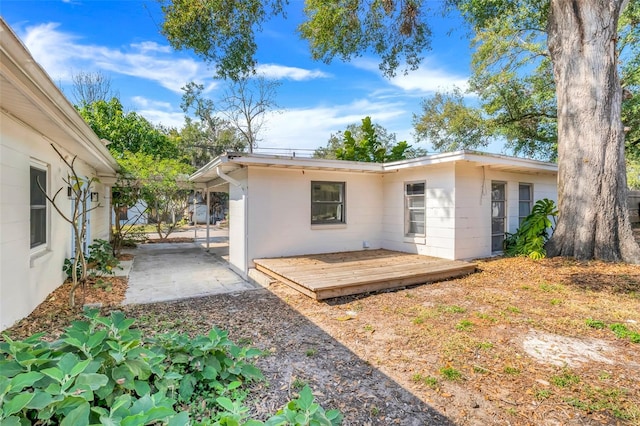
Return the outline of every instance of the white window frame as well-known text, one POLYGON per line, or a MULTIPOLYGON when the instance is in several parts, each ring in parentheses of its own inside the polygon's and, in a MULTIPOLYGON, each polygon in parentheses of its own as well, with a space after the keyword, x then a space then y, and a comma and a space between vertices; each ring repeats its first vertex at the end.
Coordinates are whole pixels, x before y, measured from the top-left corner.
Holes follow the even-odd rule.
POLYGON ((404 182, 404 224, 405 237, 426 237, 426 181, 410 181, 408 182, 404 182), (422 212, 423 221, 422 226, 424 232, 420 233, 410 232, 411 228, 411 212, 422 212), (422 194, 409 194, 408 191, 410 185, 416 185, 420 183, 423 187, 422 194), (422 197, 422 206, 416 207, 412 201, 417 199, 422 197))
POLYGON ((519 201, 518 206, 518 226, 520 226, 525 218, 531 213, 533 204, 533 183, 520 182, 518 186, 518 197, 519 201), (527 186, 529 190, 529 200, 524 200, 520 198, 520 191, 522 186, 527 186), (521 213, 520 208, 523 203, 528 203, 528 213, 522 217, 521 213))
POLYGON ((506 233, 508 213, 508 186, 506 181, 491 181, 491 245, 491 249, 492 253, 497 253, 503 251, 502 243, 499 249, 494 249, 494 238, 501 237, 503 244, 506 233), (494 199, 494 193, 493 186, 496 185, 502 185, 503 187, 504 199, 494 199), (494 219, 503 219, 503 228, 501 232, 494 232, 494 219), (496 210, 494 207, 494 203, 503 203, 503 216, 496 216, 496 210))
MULTIPOLYGON (((37 204, 37 209, 44 209, 45 213, 44 224, 44 241, 34 244, 31 240, 31 235, 30 238, 30 253, 33 255, 48 250, 50 242, 51 229, 50 214, 50 209, 48 201, 45 198, 44 205, 37 204)), ((32 159, 31 158, 29 173, 30 186, 29 184, 30 192, 29 196, 30 200, 30 214, 29 218, 30 224, 30 229, 31 231, 32 215, 31 213, 34 208, 34 204, 31 204, 31 190, 40 191, 39 187, 32 187, 31 176, 31 170, 34 169, 44 172, 45 177, 44 188, 47 194, 50 192, 50 168, 48 164, 32 159)))
POLYGON ((342 181, 311 181, 310 195, 311 207, 310 217, 311 225, 342 225, 346 224, 346 182, 342 181), (340 194, 340 201, 327 201, 314 199, 314 186, 320 184, 338 185, 340 194), (329 219, 325 220, 319 219, 314 219, 314 205, 322 206, 320 205, 336 205, 338 208, 338 214, 341 218, 329 219))

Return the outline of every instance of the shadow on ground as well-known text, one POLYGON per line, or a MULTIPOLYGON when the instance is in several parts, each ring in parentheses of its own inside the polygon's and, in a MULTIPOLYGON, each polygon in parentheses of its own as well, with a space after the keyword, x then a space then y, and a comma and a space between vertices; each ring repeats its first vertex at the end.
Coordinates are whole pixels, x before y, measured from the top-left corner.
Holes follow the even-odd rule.
POLYGON ((255 417, 264 419, 295 396, 297 386, 306 383, 311 387, 319 403, 326 409, 339 409, 344 415, 343 425, 401 425, 405 426, 432 425, 455 425, 451 420, 416 397, 390 378, 358 357, 351 351, 269 291, 259 290, 162 303, 124 307, 128 315, 145 319, 137 322, 140 327, 163 331, 178 330, 191 334, 206 334, 213 326, 228 330, 231 339, 240 344, 253 346, 272 353, 256 362, 269 383, 257 386, 246 402, 255 417))

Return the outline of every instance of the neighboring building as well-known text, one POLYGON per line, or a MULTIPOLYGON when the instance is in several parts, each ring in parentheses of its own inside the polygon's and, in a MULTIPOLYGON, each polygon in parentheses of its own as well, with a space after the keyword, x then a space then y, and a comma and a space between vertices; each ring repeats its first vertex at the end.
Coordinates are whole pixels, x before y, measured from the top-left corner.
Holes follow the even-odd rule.
POLYGON ((514 232, 535 201, 544 198, 557 199, 557 166, 551 163, 476 152, 460 151, 383 164, 237 153, 229 153, 215 159, 190 177, 203 191, 229 191, 229 260, 233 267, 245 277, 253 266, 253 259, 381 248, 451 259, 470 259, 490 256, 501 251, 505 232, 514 232))
POLYGON ((65 212, 70 212, 74 201, 67 196, 67 186, 63 181, 69 170, 52 148, 52 144, 70 159, 77 155, 76 170, 80 176, 98 177, 101 181, 90 189, 95 195, 87 208, 100 206, 89 213, 87 244, 96 238, 108 239, 110 232, 110 186, 115 180, 117 164, 103 144, 45 72, 34 60, 25 47, 5 22, 0 17, 0 329, 4 329, 26 316, 65 280, 62 270, 64 259, 72 256, 72 229, 46 200, 36 182, 41 182, 51 197, 60 189, 56 204, 65 212))

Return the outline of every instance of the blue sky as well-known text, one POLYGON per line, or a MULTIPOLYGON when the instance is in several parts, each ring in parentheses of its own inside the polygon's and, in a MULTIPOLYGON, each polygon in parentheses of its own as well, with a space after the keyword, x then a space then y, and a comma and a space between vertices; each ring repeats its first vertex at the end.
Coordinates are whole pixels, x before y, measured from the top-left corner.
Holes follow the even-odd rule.
MULTIPOLYGON (((287 20, 277 19, 268 22, 259 38, 258 71, 281 82, 276 100, 281 110, 269 116, 261 133, 259 148, 312 149, 326 145, 329 136, 366 116, 414 145, 431 150, 429 144, 414 142, 412 126, 413 113, 419 113, 421 100, 438 90, 445 90, 454 86, 465 88, 470 71, 470 46, 461 23, 453 17, 434 19, 432 23, 433 37, 431 50, 424 53, 425 58, 419 70, 390 79, 385 78, 378 69, 376 57, 366 56, 347 62, 335 61, 329 65, 311 60, 306 43, 296 34, 295 29, 302 19, 303 0, 291 0, 287 13, 287 20)), ((112 89, 117 92, 126 109, 135 111, 154 123, 180 128, 184 121, 184 114, 180 108, 182 87, 192 80, 203 84, 209 89, 207 95, 215 100, 223 90, 225 84, 212 79, 213 70, 189 51, 173 51, 159 30, 163 18, 158 2, 151 0, 121 0, 105 1, 83 0, 1 0, 0 13, 51 77, 72 100, 71 77, 79 72, 101 72, 110 78, 112 89)))

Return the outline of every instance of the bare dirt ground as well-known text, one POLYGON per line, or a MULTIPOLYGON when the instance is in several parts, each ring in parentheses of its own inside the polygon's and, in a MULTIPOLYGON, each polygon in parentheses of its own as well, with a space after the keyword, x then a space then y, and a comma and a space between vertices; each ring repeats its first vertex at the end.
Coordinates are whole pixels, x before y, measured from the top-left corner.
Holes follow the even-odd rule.
MULTIPOLYGON (((345 297, 318 303, 278 283, 266 289, 151 305, 117 307, 119 295, 127 282, 114 284, 112 293, 97 295, 89 285, 87 302, 102 300, 106 309, 120 309, 139 319, 138 326, 151 333, 161 329, 205 334, 213 325, 230 331, 232 340, 269 351, 270 355, 257 361, 269 383, 257 384, 248 402, 257 418, 274 411, 295 395, 303 384, 309 384, 324 408, 339 408, 345 416, 344 425, 563 425, 640 424, 640 343, 631 342, 640 332, 640 266, 596 262, 579 262, 560 258, 535 261, 519 258, 480 261, 478 272, 467 277, 388 292, 345 297)), ((17 338, 43 329, 54 335, 69 322, 71 313, 63 309, 67 294, 60 288, 30 316, 8 331, 17 338)))

